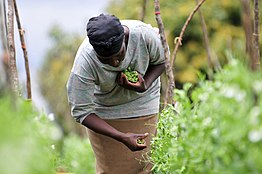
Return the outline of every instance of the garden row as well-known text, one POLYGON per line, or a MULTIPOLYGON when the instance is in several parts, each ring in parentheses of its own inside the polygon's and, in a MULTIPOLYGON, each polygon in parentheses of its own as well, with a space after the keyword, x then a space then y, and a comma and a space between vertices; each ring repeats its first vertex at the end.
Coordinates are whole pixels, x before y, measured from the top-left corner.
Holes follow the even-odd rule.
MULTIPOLYGON (((183 90, 175 90, 176 107, 170 106, 164 109, 159 116, 158 133, 152 143, 152 156, 147 158, 154 163, 154 173, 159 174, 190 173, 203 173, 207 174, 224 173, 262 173, 262 79, 261 72, 251 72, 239 61, 232 58, 224 69, 217 73, 212 81, 206 81, 204 76, 200 74, 200 83, 196 86, 189 84, 185 84, 183 90)), ((15 103, 9 98, 0 98, 0 106, 1 114, 0 121, 1 125, 0 130, 0 173, 9 174, 19 173, 20 174, 50 174, 64 171, 79 174, 93 174, 95 169, 93 153, 89 142, 87 138, 80 138, 75 135, 64 137, 61 131, 55 122, 48 119, 49 117, 34 110, 30 102, 20 100, 15 103)))
MULTIPOLYGON (((154 172, 158 174, 193 173, 217 174, 224 173, 229 174, 262 173, 262 77, 261 72, 251 72, 238 60, 231 58, 228 65, 220 72, 216 73, 214 80, 210 81, 202 80, 195 88, 190 84, 184 84, 184 90, 175 90, 175 99, 177 103, 175 107, 167 107, 160 115, 160 120, 158 124, 158 134, 153 141, 152 160, 155 164, 154 168, 154 172)), ((204 75, 200 75, 200 78, 205 79, 204 75)))

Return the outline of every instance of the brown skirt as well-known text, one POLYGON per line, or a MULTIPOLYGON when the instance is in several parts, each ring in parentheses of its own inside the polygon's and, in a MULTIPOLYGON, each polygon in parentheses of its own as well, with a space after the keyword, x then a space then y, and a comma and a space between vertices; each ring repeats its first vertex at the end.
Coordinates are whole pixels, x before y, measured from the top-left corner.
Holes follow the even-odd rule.
POLYGON ((148 147, 141 151, 132 152, 123 144, 113 139, 103 135, 96 133, 89 129, 87 129, 89 138, 96 158, 96 174, 151 174, 152 163, 148 161, 148 157, 150 150, 150 143, 152 136, 156 134, 157 114, 141 117, 128 119, 124 119, 104 120, 109 124, 116 129, 120 131, 125 133, 130 132, 134 133, 141 134, 148 132, 149 136, 145 139, 148 147))

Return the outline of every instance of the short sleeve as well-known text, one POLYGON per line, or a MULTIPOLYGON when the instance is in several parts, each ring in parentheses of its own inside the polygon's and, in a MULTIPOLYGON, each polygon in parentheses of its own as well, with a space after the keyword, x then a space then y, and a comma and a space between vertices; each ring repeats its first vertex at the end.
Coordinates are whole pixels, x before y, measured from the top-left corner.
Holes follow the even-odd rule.
POLYGON ((165 62, 164 49, 161 42, 160 37, 157 31, 152 27, 148 26, 147 29, 145 36, 146 41, 149 53, 150 59, 150 65, 157 65, 161 64, 165 62))
POLYGON ((94 92, 95 84, 94 80, 87 78, 83 77, 72 72, 71 73, 67 83, 67 88, 68 100, 71 110, 71 114, 76 121, 80 123, 84 122, 83 121, 89 114, 94 113, 94 105, 93 101, 94 97, 94 92))

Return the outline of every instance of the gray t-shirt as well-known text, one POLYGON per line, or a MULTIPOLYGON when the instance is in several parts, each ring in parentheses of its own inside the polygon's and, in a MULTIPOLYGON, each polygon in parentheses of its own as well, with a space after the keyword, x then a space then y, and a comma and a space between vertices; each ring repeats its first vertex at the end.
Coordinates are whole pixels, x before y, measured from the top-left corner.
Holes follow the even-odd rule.
POLYGON ((150 87, 145 92, 140 93, 120 87, 117 83, 116 80, 118 73, 129 67, 143 75, 146 73, 148 66, 161 64, 165 62, 164 51, 159 36, 151 26, 140 21, 132 20, 122 20, 121 23, 129 28, 129 37, 127 49, 125 57, 119 67, 113 67, 109 65, 101 63, 98 59, 87 37, 85 39, 81 45, 76 55, 73 67, 69 79, 67 83, 68 97, 69 104, 71 108, 71 113, 77 122, 82 122, 89 114, 94 113, 103 119, 129 118, 148 115, 158 113, 159 109, 160 91, 160 78, 154 81, 150 87))

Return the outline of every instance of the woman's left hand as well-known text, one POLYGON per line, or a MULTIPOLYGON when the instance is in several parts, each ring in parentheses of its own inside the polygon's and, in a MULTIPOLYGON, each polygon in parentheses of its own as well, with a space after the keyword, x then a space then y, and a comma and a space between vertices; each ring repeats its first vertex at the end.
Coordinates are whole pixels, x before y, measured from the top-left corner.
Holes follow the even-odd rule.
POLYGON ((128 81, 127 76, 122 72, 120 72, 117 78, 117 82, 121 87, 131 90, 138 92, 143 92, 147 90, 147 87, 145 81, 143 77, 139 72, 138 75, 138 81, 135 83, 131 83, 133 82, 128 81))

